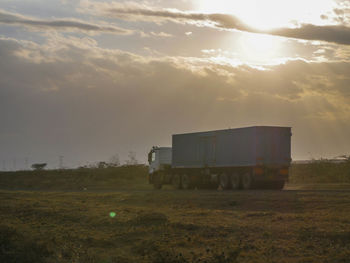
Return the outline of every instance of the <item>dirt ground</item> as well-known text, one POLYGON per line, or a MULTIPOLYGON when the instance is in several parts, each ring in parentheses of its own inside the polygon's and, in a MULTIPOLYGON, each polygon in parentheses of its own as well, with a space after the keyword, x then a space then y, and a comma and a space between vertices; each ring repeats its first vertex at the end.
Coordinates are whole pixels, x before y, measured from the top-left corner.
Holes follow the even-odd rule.
POLYGON ((167 189, 159 191, 147 190, 139 191, 95 192, 58 192, 0 191, 0 262, 156 262, 320 262, 350 262, 350 190, 295 190, 273 191, 179 191, 167 189))

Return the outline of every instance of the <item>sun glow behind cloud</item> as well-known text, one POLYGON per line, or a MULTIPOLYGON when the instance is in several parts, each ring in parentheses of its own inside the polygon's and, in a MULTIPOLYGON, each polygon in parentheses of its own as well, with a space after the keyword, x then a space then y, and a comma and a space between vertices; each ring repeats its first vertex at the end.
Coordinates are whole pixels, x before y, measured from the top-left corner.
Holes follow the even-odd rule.
POLYGON ((216 0, 196 0, 195 5, 197 10, 203 12, 211 12, 231 14, 236 16, 247 24, 258 29, 264 30, 282 27, 296 27, 303 23, 307 23, 319 25, 322 25, 326 22, 321 19, 321 15, 331 11, 335 4, 333 0, 296 0, 292 1, 270 0, 244 0, 238 1, 216 0))
MULTIPOLYGON (((197 12, 231 14, 237 17, 245 24, 259 30, 269 30, 277 28, 294 28, 303 24, 324 25, 330 21, 322 20, 321 15, 331 12, 335 6, 334 0, 296 0, 292 1, 270 0, 246 0, 236 1, 218 0, 214 1, 210 0, 195 0, 195 7, 197 12)), ((242 63, 255 64, 277 64, 285 60, 287 55, 283 46, 285 39, 280 37, 261 34, 243 33, 239 37, 233 35, 231 41, 236 54, 233 59, 241 61, 242 63)))
POLYGON ((248 62, 257 63, 267 63, 272 62, 271 60, 280 56, 281 44, 281 40, 279 40, 275 37, 266 35, 252 34, 247 33, 242 36, 238 40, 240 52, 242 57, 248 62))

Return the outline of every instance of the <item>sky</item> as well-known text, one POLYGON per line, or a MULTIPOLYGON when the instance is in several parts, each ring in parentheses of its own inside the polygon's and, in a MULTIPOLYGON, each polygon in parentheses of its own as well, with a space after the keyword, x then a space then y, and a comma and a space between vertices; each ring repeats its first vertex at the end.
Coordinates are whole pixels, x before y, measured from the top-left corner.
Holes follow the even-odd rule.
POLYGON ((131 150, 142 164, 146 162, 146 155, 152 146, 171 146, 171 134, 261 125, 292 126, 292 156, 294 160, 318 158, 332 158, 350 153, 350 0, 239 0, 235 1, 190 0, 104 1, 90 0, 0 0, 0 170, 26 169, 33 163, 46 162, 50 168, 57 168, 63 155, 63 166, 73 167, 107 161, 117 153, 123 164, 131 150))

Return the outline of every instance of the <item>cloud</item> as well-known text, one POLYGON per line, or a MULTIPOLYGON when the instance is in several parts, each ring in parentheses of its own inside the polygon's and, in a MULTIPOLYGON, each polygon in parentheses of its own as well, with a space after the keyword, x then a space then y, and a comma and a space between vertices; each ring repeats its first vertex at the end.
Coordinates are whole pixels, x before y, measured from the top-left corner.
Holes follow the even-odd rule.
POLYGON ((294 127, 293 150, 295 155, 302 156, 303 152, 315 152, 323 144, 328 154, 346 153, 350 148, 348 136, 350 129, 350 95, 349 91, 350 79, 348 75, 350 64, 346 62, 330 63, 309 63, 300 60, 290 61, 284 64, 267 67, 263 70, 242 65, 236 67, 214 64, 210 60, 178 57, 145 57, 122 51, 102 48, 92 39, 86 38, 64 37, 55 33, 43 44, 0 37, 0 116, 2 123, 0 130, 0 156, 15 156, 19 153, 27 154, 37 159, 55 163, 59 154, 64 154, 66 163, 77 165, 89 160, 106 160, 116 152, 125 157, 129 150, 135 150, 141 160, 152 145, 170 145, 171 134, 192 131, 216 129, 252 125, 290 125, 294 127), (325 145, 325 139, 340 138, 341 144, 325 145), (323 134, 319 140, 314 134, 323 134))
POLYGON ((132 31, 111 25, 97 24, 88 23, 77 19, 57 19, 47 20, 31 17, 20 15, 22 14, 8 12, 0 9, 0 24, 5 24, 12 25, 23 26, 39 30, 46 29, 64 31, 69 31, 74 30, 90 32, 101 32, 117 34, 131 34, 132 31))
POLYGON ((236 30, 253 33, 268 34, 277 36, 307 40, 316 40, 336 43, 339 44, 350 45, 350 27, 343 25, 331 25, 321 26, 309 24, 302 24, 298 27, 294 28, 279 28, 271 30, 259 30, 248 25, 236 17, 232 15, 217 13, 204 13, 186 12, 173 9, 162 9, 148 8, 135 4, 131 5, 114 3, 110 4, 85 1, 83 4, 83 9, 87 10, 91 9, 105 15, 126 20, 140 20, 158 22, 171 21, 177 23, 183 23, 194 24, 198 26, 205 26, 228 30, 236 30))
POLYGON ((175 36, 173 35, 168 33, 162 32, 154 32, 152 31, 148 33, 140 32, 140 36, 143 37, 149 37, 166 38, 170 38, 175 36))
POLYGON ((339 44, 350 45, 350 28, 342 25, 326 26, 318 26, 310 24, 304 24, 297 28, 284 28, 267 31, 268 34, 274 35, 292 38, 308 40, 317 40, 336 43, 339 44))

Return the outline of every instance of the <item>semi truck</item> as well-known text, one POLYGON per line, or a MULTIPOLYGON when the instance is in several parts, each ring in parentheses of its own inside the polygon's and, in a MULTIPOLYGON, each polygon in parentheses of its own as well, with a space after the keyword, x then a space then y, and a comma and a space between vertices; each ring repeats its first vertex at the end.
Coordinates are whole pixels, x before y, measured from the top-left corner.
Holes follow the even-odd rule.
POLYGON ((288 179, 291 160, 291 127, 261 126, 249 127, 172 135, 172 147, 159 147, 153 146, 148 155, 149 169, 149 183, 153 185, 155 189, 160 189, 164 185, 172 185, 175 189, 216 188, 224 190, 253 189, 283 189, 285 183, 288 179))

